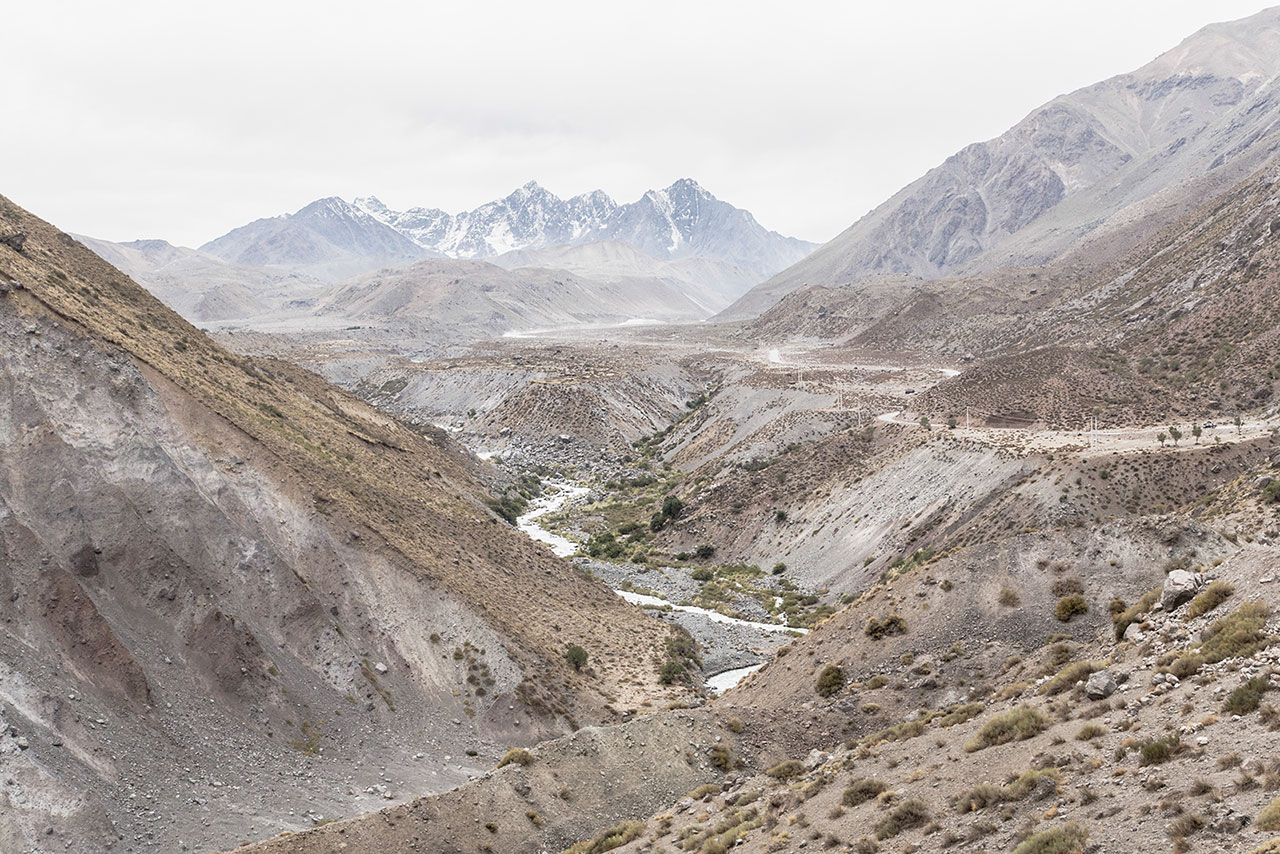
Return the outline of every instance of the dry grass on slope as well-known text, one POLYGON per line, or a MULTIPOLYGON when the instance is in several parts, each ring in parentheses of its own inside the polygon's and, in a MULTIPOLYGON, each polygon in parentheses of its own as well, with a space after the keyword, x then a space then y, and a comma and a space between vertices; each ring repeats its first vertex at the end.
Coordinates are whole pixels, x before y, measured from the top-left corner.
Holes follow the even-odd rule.
MULTIPOLYGON (((277 471, 312 493, 316 509, 363 536, 371 547, 391 549, 411 573, 437 581, 467 601, 511 641, 513 657, 523 661, 530 690, 583 679, 572 675, 561 658, 567 642, 587 646, 604 677, 599 693, 627 698, 657 690, 654 664, 665 639, 666 627, 619 601, 603 587, 578 577, 541 547, 502 525, 479 501, 484 489, 469 471, 467 458, 439 431, 414 432, 308 372, 283 362, 242 358, 229 353, 74 239, 0 197, 0 235, 23 233, 27 238, 22 253, 0 244, 0 281, 16 281, 23 289, 10 296, 34 314, 51 313, 83 328, 90 336, 122 349, 253 439, 279 466, 277 471)), ((568 711, 558 690, 547 690, 539 701, 560 711, 568 711)))

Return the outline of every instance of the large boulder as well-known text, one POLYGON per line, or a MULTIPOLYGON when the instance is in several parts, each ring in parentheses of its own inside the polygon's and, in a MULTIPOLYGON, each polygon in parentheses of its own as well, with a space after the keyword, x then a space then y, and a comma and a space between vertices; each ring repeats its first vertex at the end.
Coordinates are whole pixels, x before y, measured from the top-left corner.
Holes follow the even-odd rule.
POLYGON ((1108 698, 1116 691, 1117 681, 1114 675, 1109 670, 1102 670, 1091 674, 1085 685, 1085 695, 1092 700, 1099 700, 1108 698))
POLYGON ((1203 583, 1199 575, 1180 569, 1169 573, 1164 582, 1161 599, 1162 609, 1167 613, 1193 598, 1200 589, 1203 583))

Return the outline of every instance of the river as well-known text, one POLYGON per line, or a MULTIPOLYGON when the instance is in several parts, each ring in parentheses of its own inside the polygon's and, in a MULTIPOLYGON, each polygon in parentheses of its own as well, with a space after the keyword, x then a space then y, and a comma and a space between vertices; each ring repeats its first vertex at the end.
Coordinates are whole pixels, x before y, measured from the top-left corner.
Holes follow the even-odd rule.
MULTIPOLYGON (((571 557, 579 551, 578 544, 541 526, 539 519, 560 509, 569 502, 587 494, 589 488, 565 482, 547 482, 541 495, 531 503, 528 510, 517 519, 517 527, 531 538, 548 546, 558 557, 571 557)), ((756 622, 727 616, 717 612, 695 606, 674 604, 664 599, 631 591, 614 589, 615 593, 626 601, 642 606, 670 609, 699 616, 711 622, 772 633, 781 632, 804 634, 809 630, 774 623, 756 622)), ((736 668, 709 676, 706 681, 709 690, 720 694, 763 665, 756 664, 746 667, 736 668)))

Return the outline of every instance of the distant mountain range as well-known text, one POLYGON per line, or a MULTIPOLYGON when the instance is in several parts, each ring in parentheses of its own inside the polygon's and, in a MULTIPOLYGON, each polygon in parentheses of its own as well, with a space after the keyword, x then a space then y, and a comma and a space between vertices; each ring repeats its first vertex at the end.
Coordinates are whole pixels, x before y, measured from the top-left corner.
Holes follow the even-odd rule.
POLYGON ((737 320, 757 315, 788 293, 804 286, 851 283, 872 274, 904 274, 927 279, 1045 263, 1073 251, 1081 264, 1096 267, 1256 170, 1280 147, 1280 9, 1270 9, 1243 20, 1208 26, 1140 69, 1051 100, 998 138, 966 147, 906 187, 807 258, 752 290, 720 317, 737 320))
MULTIPOLYGON (((610 242, 624 244, 639 253, 623 269, 615 251, 608 264, 611 273, 633 279, 650 275, 655 262, 694 260, 713 262, 706 272, 707 288, 698 287, 699 275, 675 276, 693 285, 690 295, 696 302, 721 307, 739 293, 806 256, 816 245, 765 229, 750 213, 718 199, 691 179, 680 179, 665 189, 648 191, 635 202, 620 205, 600 190, 563 200, 532 181, 503 198, 457 214, 421 207, 395 212, 375 197, 357 198, 353 204, 335 197, 318 200, 291 214, 257 220, 205 244, 201 251, 231 263, 273 267, 334 281, 359 273, 429 258, 490 259, 509 253, 610 242)), ((512 256, 503 266, 519 266, 519 256, 512 256)))

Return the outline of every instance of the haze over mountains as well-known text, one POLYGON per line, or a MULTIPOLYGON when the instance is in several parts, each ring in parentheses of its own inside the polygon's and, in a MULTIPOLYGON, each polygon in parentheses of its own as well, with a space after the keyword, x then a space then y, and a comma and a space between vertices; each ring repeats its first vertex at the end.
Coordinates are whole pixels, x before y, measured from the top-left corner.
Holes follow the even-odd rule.
MULTIPOLYGON (((727 306, 750 287, 805 256, 815 245, 764 229, 751 214, 718 199, 688 178, 649 192, 633 203, 619 205, 600 190, 563 201, 532 181, 502 199, 453 215, 426 207, 394 212, 372 196, 350 203, 335 197, 320 199, 291 214, 255 220, 191 251, 156 239, 120 244, 85 238, 100 255, 122 266, 192 321, 250 321, 267 316, 304 314, 316 307, 326 285, 378 270, 383 280, 397 276, 389 271, 431 258, 433 275, 448 270, 460 300, 474 304, 475 311, 429 319, 479 334, 581 323, 618 322, 640 318, 664 321, 699 320, 727 306), (535 280, 552 285, 537 297, 523 283, 535 280)), ((331 316, 340 300, 329 299, 323 309, 331 316)))
POLYGON ((923 278, 1042 264, 1075 248, 1088 247, 1081 255, 1093 264, 1127 248, 1126 236, 1150 231, 1175 218, 1213 192, 1221 192, 1262 165, 1280 145, 1280 10, 1270 9, 1246 19, 1208 26, 1140 69, 1053 99, 996 139, 970 145, 907 186, 801 262, 755 288, 722 316, 739 320, 759 313, 786 293, 806 285, 844 284, 871 274, 907 274, 923 278))

